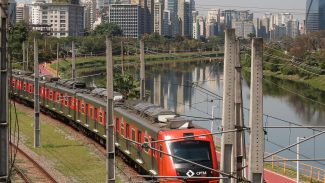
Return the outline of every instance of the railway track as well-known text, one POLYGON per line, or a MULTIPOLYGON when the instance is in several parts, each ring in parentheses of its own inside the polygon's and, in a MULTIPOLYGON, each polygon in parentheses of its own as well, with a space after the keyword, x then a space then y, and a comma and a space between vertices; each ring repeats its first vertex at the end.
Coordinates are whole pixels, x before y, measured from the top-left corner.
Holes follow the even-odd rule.
POLYGON ((28 183, 32 182, 53 183, 58 183, 54 177, 45 170, 42 166, 26 153, 21 149, 14 144, 12 142, 10 145, 16 149, 17 147, 17 160, 14 166, 14 168, 19 176, 24 182, 28 183))

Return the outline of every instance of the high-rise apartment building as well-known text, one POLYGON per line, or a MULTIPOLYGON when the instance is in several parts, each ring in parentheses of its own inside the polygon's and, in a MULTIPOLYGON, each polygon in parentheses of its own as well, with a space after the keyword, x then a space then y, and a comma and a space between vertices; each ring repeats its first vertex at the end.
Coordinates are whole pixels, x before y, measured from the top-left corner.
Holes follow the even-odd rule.
POLYGON ((256 34, 253 22, 251 21, 244 21, 238 20, 240 21, 233 21, 232 24, 232 28, 236 29, 235 30, 236 36, 239 37, 247 39, 248 38, 252 35, 256 35, 256 34))
POLYGON ((204 17, 200 16, 198 22, 199 20, 199 31, 200 31, 199 35, 200 37, 204 37, 205 39, 206 35, 206 19, 205 21, 204 17))
POLYGON ((141 20, 144 20, 140 23, 142 23, 144 33, 150 34, 152 33, 154 28, 153 29, 154 23, 154 0, 139 0, 139 3, 141 7, 141 20))
POLYGON ((31 15, 32 13, 31 23, 35 25, 39 25, 42 24, 42 5, 43 5, 47 2, 44 0, 37 0, 32 4, 31 8, 32 6, 31 11, 32 9, 31 15))
POLYGON ((90 30, 88 29, 92 29, 94 28, 93 25, 96 20, 96 0, 83 0, 82 3, 82 4, 85 8, 84 7, 85 17, 85 29, 90 30))
POLYGON ((143 29, 142 25, 143 25, 141 17, 141 9, 140 5, 126 4, 111 4, 107 10, 107 16, 102 18, 104 22, 114 23, 117 24, 121 28, 123 32, 123 36, 135 38, 140 38, 143 34, 143 29))
POLYGON ((325 29, 325 1, 323 0, 307 0, 306 9, 306 23, 305 28, 307 33, 323 30, 325 29))
POLYGON ((159 35, 164 35, 164 20, 163 22, 164 14, 164 5, 162 0, 156 0, 154 4, 154 32, 161 34, 159 35))
POLYGON ((16 9, 16 20, 17 24, 19 22, 23 22, 28 23, 29 21, 29 8, 26 4, 22 3, 18 3, 16 9))
POLYGON ((287 36, 294 38, 299 35, 299 21, 297 20, 290 20, 286 23, 287 31, 286 29, 287 33, 287 36))
POLYGON ((80 5, 76 4, 52 3, 37 3, 32 5, 32 23, 35 24, 50 25, 50 35, 57 37, 80 36, 84 35, 84 7, 80 5))
POLYGON ((165 0, 165 11, 169 11, 171 27, 171 36, 175 36, 179 34, 179 28, 178 11, 178 0, 165 0))

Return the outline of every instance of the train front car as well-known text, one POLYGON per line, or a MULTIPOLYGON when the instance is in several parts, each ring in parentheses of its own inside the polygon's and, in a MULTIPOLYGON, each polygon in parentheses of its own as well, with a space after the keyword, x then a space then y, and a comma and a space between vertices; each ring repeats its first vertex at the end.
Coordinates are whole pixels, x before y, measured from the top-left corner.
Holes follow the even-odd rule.
POLYGON ((171 126, 171 130, 163 130, 159 132, 159 149, 165 153, 160 152, 161 156, 158 165, 160 180, 170 182, 192 182, 215 183, 219 182, 216 177, 220 177, 217 171, 217 161, 213 139, 212 135, 202 135, 205 134, 209 134, 210 130, 203 129, 192 125, 191 122, 181 118, 176 118, 170 122, 171 126), (211 169, 204 168, 206 167, 211 169))

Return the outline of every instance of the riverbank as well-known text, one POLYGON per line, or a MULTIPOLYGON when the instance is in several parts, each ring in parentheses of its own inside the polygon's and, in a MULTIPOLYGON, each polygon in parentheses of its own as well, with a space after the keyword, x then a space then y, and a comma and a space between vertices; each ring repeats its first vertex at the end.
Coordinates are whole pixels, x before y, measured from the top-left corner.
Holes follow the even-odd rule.
MULTIPOLYGON (((193 53, 183 53, 161 54, 150 54, 145 56, 146 65, 153 65, 167 63, 177 63, 205 61, 223 61, 223 52, 195 52, 193 53)), ((80 76, 95 73, 101 72, 105 72, 106 68, 105 63, 106 65, 106 60, 105 56, 98 56, 96 57, 80 57, 76 59, 76 69, 77 67, 76 73, 80 76)), ((130 67, 135 66, 139 66, 140 62, 139 61, 139 55, 133 55, 131 56, 124 56, 123 63, 121 56, 113 56, 113 61, 115 62, 115 66, 121 68, 123 64, 124 69, 130 67)), ((60 76, 63 78, 68 78, 71 74, 71 59, 67 59, 65 60, 61 60, 59 63, 60 76)), ((52 72, 56 72, 57 68, 57 62, 55 61, 48 66, 52 72)))

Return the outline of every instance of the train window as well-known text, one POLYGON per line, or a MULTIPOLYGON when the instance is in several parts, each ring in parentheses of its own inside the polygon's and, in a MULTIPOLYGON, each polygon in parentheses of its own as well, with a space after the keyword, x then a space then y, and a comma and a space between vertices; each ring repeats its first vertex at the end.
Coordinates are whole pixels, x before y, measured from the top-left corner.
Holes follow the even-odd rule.
POLYGON ((137 141, 138 143, 142 143, 142 133, 139 129, 138 132, 138 137, 137 141))
POLYGON ((131 143, 136 144, 134 143, 135 139, 135 129, 132 128, 132 140, 133 142, 131 143))
POLYGON ((97 108, 94 108, 94 119, 96 122, 98 118, 96 117, 98 117, 97 108))
POLYGON ((49 99, 52 100, 53 98, 53 92, 51 90, 49 93, 49 99))
MULTIPOLYGON (((149 146, 151 145, 147 142, 149 142, 148 137, 145 136, 144 139, 144 143, 147 143, 145 144, 149 146)), ((144 148, 144 150, 147 154, 149 152, 149 148, 144 148)))
POLYGON ((126 138, 129 139, 129 124, 126 124, 126 138))
POLYGON ((64 100, 65 106, 68 106, 68 96, 65 96, 64 100))
POLYGON ((90 106, 89 109, 89 115, 91 119, 93 116, 93 110, 90 106))
POLYGON ((82 110, 81 105, 81 100, 78 100, 78 103, 77 112, 81 112, 81 108, 82 110))
POLYGON ((59 99, 58 97, 58 102, 62 102, 63 100, 63 94, 61 92, 59 99))
POLYGON ((84 113, 85 106, 84 103, 82 103, 81 107, 81 111, 84 115, 85 111, 84 113))
MULTIPOLYGON (((181 158, 191 160, 189 161, 202 162, 211 162, 211 155, 210 142, 206 141, 191 140, 188 140, 184 141, 172 142, 170 145, 170 150, 172 155, 177 156, 181 158)), ((173 160, 175 164, 182 163, 185 161, 179 159, 173 158, 173 160)))
POLYGON ((163 152, 162 154, 163 148, 161 144, 159 150, 160 150, 159 155, 161 159, 163 155, 163 152))
POLYGON ((26 84, 26 83, 23 83, 23 90, 26 91, 26 87, 27 89, 26 84))
POLYGON ((103 114, 101 110, 99 113, 99 122, 102 122, 103 120, 103 114))
POLYGON ((122 119, 121 126, 121 132, 120 130, 121 136, 124 136, 124 123, 122 119))
POLYGON ((59 93, 58 92, 57 96, 58 94, 57 99, 58 104, 62 99, 63 95, 59 93))

